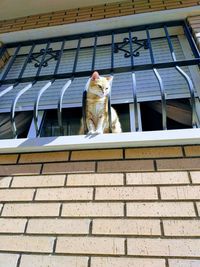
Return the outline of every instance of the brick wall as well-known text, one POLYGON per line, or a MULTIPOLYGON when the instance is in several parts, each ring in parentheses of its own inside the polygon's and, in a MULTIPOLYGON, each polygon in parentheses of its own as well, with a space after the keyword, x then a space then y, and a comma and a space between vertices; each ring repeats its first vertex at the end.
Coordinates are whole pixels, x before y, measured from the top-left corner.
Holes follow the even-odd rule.
POLYGON ((34 29, 44 27, 52 26, 61 25, 86 21, 90 21, 107 18, 116 17, 141 13, 159 11, 179 8, 183 8, 192 6, 196 6, 200 5, 200 0, 136 0, 129 0, 127 1, 119 2, 115 3, 96 6, 91 7, 71 9, 31 16, 9 20, 4 21, 0 21, 0 33, 12 32, 30 29, 34 29))
POLYGON ((200 265, 200 146, 136 148, 81 151, 69 151, 21 154, 0 155, 0 267, 48 267, 103 267, 196 267, 200 265))
MULTIPOLYGON (((5 52, 1 55, 0 60, 0 71, 2 69, 7 62, 10 56, 9 55, 8 51, 6 49, 5 52)), ((3 45, 0 41, 0 50, 3 45)))
POLYGON ((192 16, 194 17, 190 17, 189 16, 188 21, 191 27, 193 34, 194 37, 199 48, 200 50, 200 16, 192 16))

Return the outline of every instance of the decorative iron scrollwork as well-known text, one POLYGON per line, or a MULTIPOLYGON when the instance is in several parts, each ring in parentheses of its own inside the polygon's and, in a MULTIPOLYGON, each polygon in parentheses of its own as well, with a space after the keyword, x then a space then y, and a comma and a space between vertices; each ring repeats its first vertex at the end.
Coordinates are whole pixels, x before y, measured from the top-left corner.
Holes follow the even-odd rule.
MULTIPOLYGON (((137 48, 133 50, 132 54, 135 58, 136 57, 140 56, 140 52, 137 50, 139 50, 143 47, 145 49, 149 49, 148 40, 138 40, 138 38, 136 37, 134 37, 130 40, 132 40, 132 43, 137 45, 137 48)), ((131 56, 131 52, 129 50, 123 49, 128 45, 130 45, 130 41, 129 38, 125 37, 123 40, 123 42, 119 44, 115 44, 114 49, 114 53, 119 53, 117 52, 121 51, 125 52, 124 57, 127 58, 131 56)))
MULTIPOLYGON (((42 67, 46 67, 48 66, 48 62, 53 59, 58 61, 59 51, 53 51, 52 47, 51 49, 50 47, 46 52, 46 56, 44 61, 42 65, 42 67)), ((45 49, 41 49, 39 53, 35 54, 32 54, 28 62, 36 61, 37 62, 33 65, 37 68, 40 66, 41 60, 40 60, 43 55, 44 55, 45 51, 45 49)))

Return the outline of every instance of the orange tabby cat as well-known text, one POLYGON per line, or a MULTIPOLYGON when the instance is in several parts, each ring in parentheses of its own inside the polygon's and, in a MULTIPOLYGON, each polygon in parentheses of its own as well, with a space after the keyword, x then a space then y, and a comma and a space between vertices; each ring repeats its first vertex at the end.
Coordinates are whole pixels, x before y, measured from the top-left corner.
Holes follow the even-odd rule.
MULTIPOLYGON (((86 122, 89 134, 95 134, 109 133, 109 128, 108 105, 108 95, 110 91, 110 83, 113 77, 101 77, 98 72, 93 72, 88 88, 87 94, 86 107, 86 122)), ((112 133, 119 133, 122 131, 118 116, 115 110, 111 106, 112 129, 112 133)), ((84 134, 83 120, 81 122, 81 126, 79 134, 84 134)))

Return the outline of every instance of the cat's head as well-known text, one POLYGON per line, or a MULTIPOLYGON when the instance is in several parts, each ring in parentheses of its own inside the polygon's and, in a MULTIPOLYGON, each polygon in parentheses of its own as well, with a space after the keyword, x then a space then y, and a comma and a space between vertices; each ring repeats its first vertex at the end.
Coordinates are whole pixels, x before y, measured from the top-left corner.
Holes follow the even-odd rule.
POLYGON ((90 82, 88 89, 88 93, 89 92, 96 95, 100 97, 104 97, 108 95, 110 91, 110 87, 112 79, 112 77, 111 76, 107 77, 104 77, 100 76, 98 72, 96 71, 92 74, 90 82))

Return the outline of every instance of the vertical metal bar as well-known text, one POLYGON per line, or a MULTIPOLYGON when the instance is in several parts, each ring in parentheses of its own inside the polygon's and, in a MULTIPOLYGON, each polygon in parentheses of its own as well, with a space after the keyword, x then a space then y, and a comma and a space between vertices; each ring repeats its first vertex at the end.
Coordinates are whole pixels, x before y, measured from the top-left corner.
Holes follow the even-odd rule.
POLYGON ((71 78, 62 88, 58 102, 57 108, 58 122, 60 129, 61 134, 64 134, 64 130, 62 120, 62 105, 64 94, 74 79, 74 75, 76 70, 78 59, 78 57, 80 49, 81 42, 81 38, 79 38, 76 51, 73 67, 73 74, 71 78))
MULTIPOLYGON (((109 132, 112 133, 112 120, 111 103, 111 96, 112 84, 113 78, 112 76, 112 80, 110 82, 110 91, 108 95, 108 111, 109 127, 109 132)), ((112 42, 111 45, 111 75, 113 76, 114 64, 114 55, 115 41, 114 32, 112 32, 111 41, 112 42)))
POLYGON ((186 21, 184 21, 183 27, 185 35, 189 43, 193 53, 195 57, 196 58, 200 58, 200 54, 199 49, 198 49, 193 37, 190 31, 190 29, 186 21))
POLYGON ((18 77, 18 80, 22 78, 23 75, 29 61, 35 47, 35 43, 32 44, 34 45, 32 45, 30 50, 28 56, 27 56, 22 68, 18 77))
MULTIPOLYGON (((36 133, 36 137, 38 137, 40 133, 40 128, 38 124, 38 117, 39 111, 38 113, 39 103, 40 99, 44 92, 54 83, 55 79, 51 80, 53 81, 50 81, 41 88, 38 94, 34 104, 34 110, 33 114, 34 122, 36 133)), ((54 71, 54 75, 56 75, 58 71, 59 67, 59 66, 63 52, 64 47, 65 43, 65 40, 63 40, 61 47, 61 49, 59 53, 59 55, 56 66, 54 71)))
POLYGON ((130 30, 129 33, 129 40, 131 60, 132 74, 132 86, 133 98, 134 108, 134 112, 135 120, 134 118, 135 124, 135 131, 139 131, 138 114, 138 104, 137 100, 136 83, 136 78, 135 74, 133 70, 134 66, 133 50, 132 41, 132 35, 130 30))
MULTIPOLYGON (((163 130, 166 130, 167 128, 167 115, 166 102, 165 91, 162 79, 159 73, 156 68, 153 68, 153 71, 155 75, 159 85, 160 89, 161 96, 162 114, 162 124, 163 130)), ((151 41, 150 34, 148 28, 146 28, 146 32, 148 43, 150 55, 152 65, 153 64, 155 64, 155 60, 154 58, 152 46, 151 41)))
POLYGON ((62 57, 65 44, 65 40, 63 40, 62 43, 58 58, 56 66, 54 71, 54 75, 56 75, 58 72, 59 67, 60 63, 62 57))
POLYGON ((81 38, 79 38, 77 47, 76 51, 75 60, 74 58, 73 72, 72 70, 73 74, 74 74, 76 70, 77 66, 78 59, 80 48, 81 42, 81 38))
POLYGON ((168 44, 170 50, 171 56, 174 62, 176 61, 176 58, 173 47, 170 36, 169 35, 168 30, 166 25, 164 25, 164 29, 168 44))
POLYGON ((1 81, 5 80, 6 77, 12 66, 16 59, 18 53, 21 47, 21 44, 19 44, 15 51, 15 52, 10 61, 8 64, 7 68, 6 68, 5 72, 4 72, 0 82, 1 84, 1 81))
POLYGON ((92 64, 91 71, 94 71, 95 65, 96 54, 97 40, 98 36, 96 34, 94 42, 93 51, 92 64))
POLYGON ((150 55, 152 65, 153 64, 155 64, 155 59, 154 58, 152 46, 151 41, 149 30, 150 29, 146 28, 146 32, 148 44, 150 55))
MULTIPOLYGON (((190 96, 191 105, 192 113, 192 127, 195 128, 197 127, 196 114, 197 114, 196 109, 195 95, 193 82, 192 81, 188 75, 178 66, 175 66, 176 70, 181 74, 186 81, 188 85, 190 96)), ((167 40, 171 55, 174 62, 178 61, 176 59, 176 58, 173 47, 173 45, 170 38, 167 27, 165 24, 164 29, 167 40)))
POLYGON ((41 60, 36 74, 36 79, 38 77, 40 73, 43 66, 44 61, 48 50, 50 45, 50 41, 48 41, 45 49, 41 60))

